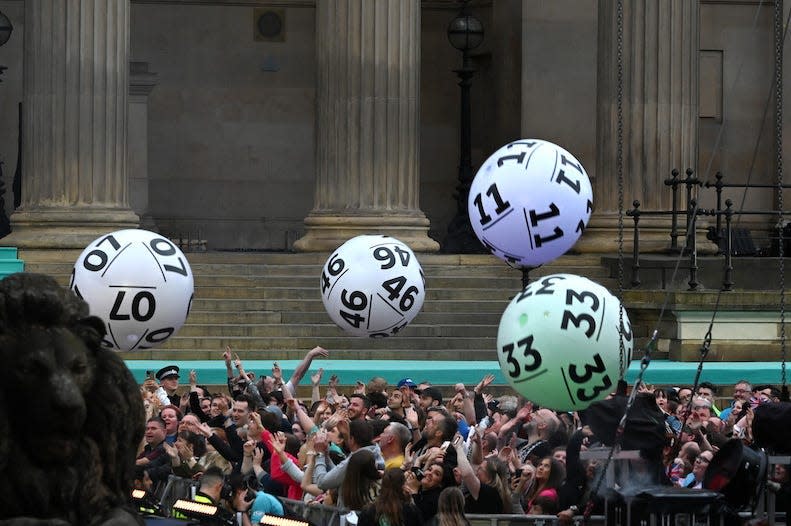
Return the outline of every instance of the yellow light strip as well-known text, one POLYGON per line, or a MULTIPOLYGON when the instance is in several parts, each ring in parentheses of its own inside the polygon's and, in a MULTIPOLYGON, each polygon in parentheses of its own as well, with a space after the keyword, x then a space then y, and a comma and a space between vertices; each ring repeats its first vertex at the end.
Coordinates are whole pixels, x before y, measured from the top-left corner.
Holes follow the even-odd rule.
POLYGON ((265 514, 258 523, 271 526, 310 526, 310 523, 304 521, 289 519, 284 517, 269 515, 265 514))
POLYGON ((215 516, 218 510, 217 506, 187 500, 179 499, 173 504, 173 508, 183 512, 196 513, 208 516, 215 516))
POLYGON ((133 489, 132 492, 132 498, 135 499, 139 500, 143 499, 146 495, 146 491, 138 489, 133 489))

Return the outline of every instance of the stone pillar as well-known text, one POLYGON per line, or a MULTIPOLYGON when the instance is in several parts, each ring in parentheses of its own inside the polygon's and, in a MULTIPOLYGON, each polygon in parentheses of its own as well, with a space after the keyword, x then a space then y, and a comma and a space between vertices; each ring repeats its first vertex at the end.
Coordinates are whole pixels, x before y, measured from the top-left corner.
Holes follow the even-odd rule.
POLYGON ((129 196, 130 205, 133 210, 140 218, 140 227, 152 231, 157 231, 156 224, 148 209, 149 199, 148 158, 148 97, 158 82, 158 74, 149 71, 147 62, 131 61, 130 66, 128 131, 128 143, 129 153, 128 162, 129 184, 130 191, 129 196))
POLYGON ((138 217, 129 209, 127 179, 127 114, 129 67, 129 0, 25 0, 23 174, 21 207, 11 216, 12 232, 3 242, 25 248, 81 248, 103 233, 122 228, 132 228, 138 226, 138 217))
POLYGON ((420 63, 420 0, 323 0, 316 3, 317 49, 317 177, 313 210, 305 220, 306 234, 293 245, 297 251, 330 251, 357 234, 380 233, 392 235, 418 251, 436 251, 439 247, 437 242, 428 237, 429 222, 419 207, 419 111, 420 63))
MULTIPOLYGON (((631 209, 633 200, 639 200, 643 211, 671 209, 671 189, 663 184, 675 167, 683 176, 687 167, 697 171, 698 153, 698 108, 699 0, 623 0, 622 84, 624 211, 631 209)), ((593 179, 594 213, 587 231, 574 249, 587 252, 609 252, 617 249, 618 216, 617 123, 618 78, 617 73, 617 0, 602 0, 599 4, 597 155, 596 171, 593 179)), ((640 252, 664 250, 670 243, 670 219, 646 217, 640 219, 640 252)), ((624 244, 631 246, 633 221, 624 216, 624 244)), ((685 188, 680 188, 680 206, 685 206, 685 188)), ((682 230, 685 221, 682 216, 680 223, 682 230)), ((683 231, 678 243, 683 244, 683 231)))

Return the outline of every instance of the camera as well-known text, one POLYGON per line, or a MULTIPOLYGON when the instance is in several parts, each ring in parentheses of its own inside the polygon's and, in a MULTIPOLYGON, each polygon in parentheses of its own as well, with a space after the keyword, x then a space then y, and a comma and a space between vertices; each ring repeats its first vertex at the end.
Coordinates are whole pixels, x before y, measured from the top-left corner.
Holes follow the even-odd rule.
POLYGON ((236 491, 245 489, 246 493, 243 499, 247 502, 252 502, 256 497, 256 492, 258 489, 258 481, 254 474, 246 477, 238 473, 234 473, 225 478, 221 494, 221 498, 229 502, 232 502, 236 491))
POLYGON ((418 467, 412 467, 411 470, 415 475, 416 479, 420 481, 424 478, 424 473, 422 469, 418 467))

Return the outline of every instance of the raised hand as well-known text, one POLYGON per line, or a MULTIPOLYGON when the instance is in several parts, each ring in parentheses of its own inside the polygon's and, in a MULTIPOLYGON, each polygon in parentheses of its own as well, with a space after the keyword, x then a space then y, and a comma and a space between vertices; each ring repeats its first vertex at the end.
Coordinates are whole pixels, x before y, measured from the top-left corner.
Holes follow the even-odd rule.
POLYGON ((284 433, 279 431, 275 434, 271 436, 270 442, 272 446, 274 451, 278 454, 284 453, 285 449, 286 442, 286 438, 284 433))
POLYGON ((319 346, 315 346, 309 353, 310 358, 322 357, 329 357, 329 352, 323 348, 319 346))
POLYGON ((179 453, 176 447, 163 441, 163 448, 168 455, 172 461, 179 461, 179 453))
POLYGON ((533 406, 532 402, 527 401, 519 410, 516 415, 516 418, 526 422, 532 418, 533 406))
POLYGON ((197 374, 195 370, 190 370, 189 375, 189 384, 194 387, 197 383, 197 374))
POLYGON ((495 377, 491 374, 487 374, 481 379, 474 389, 475 393, 481 393, 481 391, 490 385, 493 381, 495 377))
POLYGON ((231 348, 230 346, 226 346, 224 351, 223 354, 223 358, 225 362, 226 366, 230 367, 232 359, 231 348))
POLYGON ((324 372, 323 368, 319 368, 317 372, 310 376, 312 386, 319 386, 324 372))
POLYGON ((244 454, 252 456, 257 446, 257 442, 254 440, 247 440, 243 445, 244 454))
POLYGON ((317 432, 314 436, 313 441, 313 449, 317 452, 322 453, 326 453, 328 449, 329 444, 328 440, 328 436, 326 430, 322 429, 317 432))

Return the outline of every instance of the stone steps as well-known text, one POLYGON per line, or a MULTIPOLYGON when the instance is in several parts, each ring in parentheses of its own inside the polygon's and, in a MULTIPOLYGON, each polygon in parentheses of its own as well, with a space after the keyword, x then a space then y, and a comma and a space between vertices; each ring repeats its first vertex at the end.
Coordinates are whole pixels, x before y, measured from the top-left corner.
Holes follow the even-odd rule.
MULTIPOLYGON (((497 368, 496 335, 500 317, 507 304, 521 288, 522 273, 489 255, 464 255, 418 254, 426 276, 426 297, 422 308, 412 323, 396 336, 380 339, 352 337, 330 322, 321 299, 319 277, 328 254, 207 252, 186 254, 195 276, 195 295, 187 322, 180 331, 160 347, 122 353, 126 361, 171 361, 177 363, 195 360, 220 360, 223 349, 228 344, 244 361, 300 360, 308 350, 319 344, 331 351, 330 359, 357 362, 372 360, 400 360, 415 364, 416 369, 431 367, 430 363, 482 361, 497 368)), ((29 271, 50 274, 66 287, 79 251, 27 251, 22 254, 29 271)), ((615 287, 596 256, 566 255, 549 265, 529 272, 532 280, 558 271, 586 275, 607 287, 615 287)))
MULTIPOLYGON (((193 308, 188 318, 186 327, 193 324, 227 324, 231 323, 246 324, 327 324, 328 318, 325 310, 320 305, 316 305, 316 310, 308 311, 302 310, 289 312, 285 311, 235 311, 197 310, 193 308)), ((501 312, 500 311, 490 312, 461 312, 457 311, 443 312, 433 312, 422 310, 416 317, 411 324, 460 325, 466 324, 475 325, 490 325, 499 323, 501 312)))
MULTIPOLYGON (((302 323, 298 324, 278 323, 261 324, 255 323, 226 323, 186 324, 180 330, 177 337, 203 338, 208 337, 241 337, 252 338, 297 337, 336 338, 345 334, 325 316, 325 321, 318 323, 302 323)), ((497 326, 493 324, 430 324, 419 323, 417 318, 399 333, 399 338, 404 337, 470 338, 481 337, 492 337, 496 335, 497 326)))
MULTIPOLYGON (((398 360, 414 363, 417 370, 425 371, 426 375, 430 375, 431 365, 438 362, 471 361, 484 361, 490 364, 497 364, 497 354, 492 350, 494 342, 487 349, 473 350, 448 349, 427 347, 419 349, 375 349, 362 347, 358 349, 339 349, 331 346, 332 341, 326 347, 330 352, 330 360, 349 360, 354 361, 377 360, 381 361, 398 360)), ((222 360, 223 347, 210 349, 196 349, 176 348, 141 350, 122 353, 124 360, 155 360, 159 362, 178 362, 192 360, 222 360)), ((301 348, 289 347, 253 350, 232 346, 233 351, 245 362, 256 360, 274 361, 285 360, 300 361, 312 346, 301 348)))

